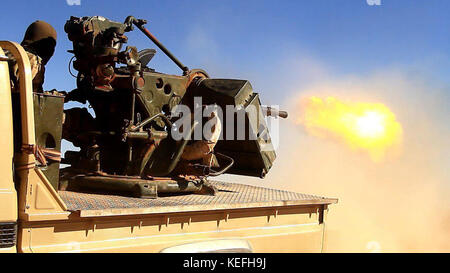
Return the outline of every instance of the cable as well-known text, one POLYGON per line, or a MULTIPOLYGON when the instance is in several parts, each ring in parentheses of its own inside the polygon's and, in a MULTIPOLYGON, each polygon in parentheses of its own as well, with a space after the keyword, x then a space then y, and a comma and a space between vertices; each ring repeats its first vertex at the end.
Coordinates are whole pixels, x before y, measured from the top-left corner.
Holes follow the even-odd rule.
POLYGON ((72 62, 75 57, 76 56, 72 56, 72 57, 69 62, 68 67, 68 68, 70 75, 74 77, 75 78, 76 78, 78 77, 74 75, 71 70, 71 66, 72 62))

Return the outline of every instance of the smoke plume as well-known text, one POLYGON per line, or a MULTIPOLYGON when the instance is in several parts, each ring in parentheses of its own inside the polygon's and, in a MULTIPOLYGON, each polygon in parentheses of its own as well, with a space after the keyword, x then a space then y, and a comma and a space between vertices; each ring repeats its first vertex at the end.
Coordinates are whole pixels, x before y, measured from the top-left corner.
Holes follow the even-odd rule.
MULTIPOLYGON (((449 117, 445 99, 446 91, 435 83, 420 79, 395 70, 391 70, 359 78, 353 76, 338 79, 316 80, 299 88, 291 87, 291 98, 287 103, 291 118, 281 123, 278 157, 273 168, 264 181, 233 177, 247 183, 339 198, 339 203, 330 207, 327 225, 327 251, 334 252, 431 252, 450 251, 450 208, 448 198, 450 192, 448 170, 449 162, 449 117), (337 108, 357 115, 359 106, 365 109, 379 108, 391 125, 389 141, 382 141, 382 146, 370 146, 336 120, 337 108), (317 116, 318 109, 330 112, 325 117, 317 116)), ((375 135, 379 131, 375 125, 375 135)))
MULTIPOLYGON (((230 58, 230 54, 220 54, 227 51, 220 47, 221 43, 214 43, 214 53, 195 47, 196 43, 191 43, 191 50, 212 61, 207 70, 223 77, 238 75, 251 81, 254 88, 260 93, 263 104, 271 105, 280 104, 280 108, 289 110, 290 119, 281 121, 279 134, 279 146, 275 165, 264 180, 238 176, 224 176, 224 180, 339 198, 339 203, 330 207, 326 228, 328 233, 326 250, 332 252, 450 252, 450 178, 449 174, 450 158, 450 118, 448 104, 450 100, 450 86, 424 74, 437 71, 428 62, 424 65, 416 64, 405 67, 389 67, 369 74, 362 72, 355 75, 347 75, 322 63, 300 48, 286 45, 265 67, 252 67, 248 70, 240 68, 241 61, 230 58), (365 114, 357 111, 360 104, 365 109, 379 106, 390 126, 390 137, 364 145, 364 139, 354 133, 353 126, 343 130, 333 115, 338 105, 353 113, 350 124, 365 114), (319 106, 328 111, 334 123, 330 127, 326 118, 320 122, 305 119, 311 112, 311 97, 317 98, 319 106)), ((378 122, 366 129, 363 121, 361 132, 376 135, 380 133, 378 122)), ((214 37, 214 28, 198 28, 208 34, 203 37, 214 37)))

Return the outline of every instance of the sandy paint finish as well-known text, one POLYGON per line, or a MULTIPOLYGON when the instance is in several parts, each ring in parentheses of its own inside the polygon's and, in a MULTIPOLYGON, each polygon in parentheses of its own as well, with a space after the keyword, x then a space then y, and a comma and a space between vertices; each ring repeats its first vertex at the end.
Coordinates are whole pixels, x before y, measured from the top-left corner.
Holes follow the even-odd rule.
MULTIPOLYGON (((69 214, 64 203, 40 169, 34 168, 35 162, 35 158, 33 154, 26 153, 22 151, 15 151, 15 168, 18 175, 19 191, 19 197, 18 208, 13 208, 16 215, 15 220, 18 214, 19 219, 27 221, 35 220, 66 219, 69 214)), ((0 47, 9 50, 16 60, 19 68, 19 81, 21 116, 22 145, 35 145, 35 135, 32 80, 31 75, 31 70, 28 56, 24 49, 17 43, 6 41, 0 41, 0 47)), ((0 163, 10 169, 0 173, 10 173, 9 177, 5 176, 4 184, 7 184, 10 189, 14 189, 14 183, 12 177, 12 159, 11 155, 13 147, 12 142, 12 112, 9 116, 6 112, 4 116, 11 120, 1 120, 1 126, 5 126, 7 137, 10 138, 9 145, 2 145, 1 149, 7 149, 1 155, 0 163)), ((11 109, 11 93, 9 85, 4 84, 10 91, 2 90, 1 94, 8 93, 4 99, 10 104, 6 109, 11 109)), ((5 200, 5 204, 15 205, 18 203, 5 200)))
POLYGON ((298 206, 296 207, 283 207, 277 208, 278 213, 273 209, 243 209, 227 211, 188 213, 181 213, 162 215, 151 215, 111 217, 85 218, 71 217, 70 221, 29 222, 23 224, 23 236, 19 250, 25 252, 158 252, 171 247, 184 244, 222 239, 232 239, 247 240, 254 252, 321 252, 323 247, 324 222, 322 222, 324 210, 322 206, 298 206))
MULTIPOLYGON (((14 153, 13 148, 13 122, 12 115, 11 94, 9 74, 8 64, 7 61, 0 61, 0 175, 1 173, 0 182, 0 204, 9 204, 0 206, 0 222, 13 222, 17 221, 17 194, 13 182, 13 157, 14 153)), ((0 56, 5 54, 0 46, 0 56)))
POLYGON ((67 207, 54 189, 40 169, 31 169, 29 170, 25 170, 21 172, 21 185, 20 189, 21 193, 25 198, 20 200, 19 204, 20 204, 19 216, 21 220, 28 221, 60 220, 67 219, 70 214, 67 210, 67 207))
POLYGON ((19 80, 20 98, 22 117, 21 126, 22 124, 22 136, 24 144, 34 144, 35 142, 34 119, 32 90, 32 79, 31 68, 28 56, 26 52, 23 47, 18 44, 14 42, 6 41, 0 41, 0 47, 4 49, 9 50, 15 58, 17 62, 19 70, 19 80))
MULTIPOLYGON (((0 222, 17 222, 17 193, 14 186, 13 179, 13 157, 14 153, 13 148, 13 121, 12 116, 11 93, 8 63, 4 60, 0 62, 0 175, 0 222)), ((0 249, 0 253, 11 252, 16 252, 16 247, 10 247, 12 248, 0 249)), ((1 47, 0 46, 0 57, 5 55, 1 47)))

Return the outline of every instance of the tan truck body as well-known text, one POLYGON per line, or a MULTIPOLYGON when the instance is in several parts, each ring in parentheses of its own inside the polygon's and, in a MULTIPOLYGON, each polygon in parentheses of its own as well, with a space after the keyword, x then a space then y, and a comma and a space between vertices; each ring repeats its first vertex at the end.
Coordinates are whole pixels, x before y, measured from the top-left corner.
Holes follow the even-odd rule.
POLYGON ((34 155, 20 151, 14 151, 13 120, 8 64, 4 55, 3 49, 9 50, 19 63, 20 87, 20 101, 22 145, 35 145, 35 135, 30 64, 24 49, 15 42, 0 41, 0 174, 0 252, 188 252, 322 252, 326 244, 325 223, 329 205, 338 200, 258 187, 230 183, 214 182, 219 190, 218 196, 187 195, 163 197, 155 200, 65 191, 57 192, 51 185, 41 170, 34 165, 34 155))

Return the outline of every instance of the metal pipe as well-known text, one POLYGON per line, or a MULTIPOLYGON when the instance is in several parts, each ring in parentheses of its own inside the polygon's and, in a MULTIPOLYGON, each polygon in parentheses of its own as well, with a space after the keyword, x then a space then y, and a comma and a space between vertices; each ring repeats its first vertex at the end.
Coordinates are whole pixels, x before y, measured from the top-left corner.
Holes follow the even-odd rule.
POLYGON ((133 24, 138 28, 154 43, 182 70, 186 75, 189 70, 189 68, 179 61, 162 43, 147 29, 143 26, 146 22, 145 20, 135 20, 137 19, 133 20, 133 24))
POLYGON ((229 162, 229 164, 225 167, 219 171, 213 171, 208 174, 208 176, 214 176, 212 177, 218 176, 223 174, 231 168, 234 164, 234 159, 230 157, 220 153, 216 153, 216 156, 224 158, 228 160, 229 162))
POLYGON ((160 140, 164 139, 168 137, 168 133, 164 131, 153 131, 147 132, 149 131, 136 132, 132 132, 132 131, 126 133, 126 139, 139 139, 143 140, 156 139, 160 140))
POLYGON ((182 154, 189 140, 190 140, 195 129, 198 126, 199 122, 194 120, 191 126, 191 130, 189 132, 189 137, 186 138, 182 140, 179 146, 177 151, 174 156, 171 163, 168 167, 164 174, 161 176, 165 176, 169 174, 173 171, 180 160, 182 154))
POLYGON ((146 131, 142 131, 144 132, 127 132, 126 135, 126 139, 136 139, 147 140, 151 138, 150 134, 146 131))
POLYGON ((131 118, 130 125, 133 126, 134 124, 135 109, 136 93, 133 92, 132 100, 131 111, 131 118))
POLYGON ((262 110, 265 115, 268 116, 277 117, 286 118, 288 117, 288 113, 287 111, 283 111, 275 108, 273 108, 269 106, 266 107, 262 106, 262 110))
POLYGON ((145 153, 141 162, 139 173, 140 176, 142 176, 144 171, 144 169, 153 153, 155 151, 156 147, 157 146, 155 142, 152 142, 148 147, 145 153))
MULTIPOLYGON (((131 110, 131 118, 130 125, 132 126, 134 125, 135 107, 136 93, 133 92, 131 110)), ((127 170, 130 165, 131 165, 133 158, 133 146, 131 142, 128 142, 128 163, 127 170)))
POLYGON ((145 120, 139 124, 135 126, 130 129, 130 132, 134 132, 138 131, 138 130, 146 125, 150 122, 159 117, 161 117, 169 127, 172 127, 172 123, 163 113, 159 113, 145 120))

